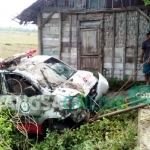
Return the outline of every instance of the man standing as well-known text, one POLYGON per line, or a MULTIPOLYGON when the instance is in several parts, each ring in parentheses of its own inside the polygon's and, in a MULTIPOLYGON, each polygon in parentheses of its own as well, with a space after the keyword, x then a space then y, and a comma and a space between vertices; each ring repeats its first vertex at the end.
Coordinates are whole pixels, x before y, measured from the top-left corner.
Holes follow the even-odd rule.
POLYGON ((145 35, 147 36, 147 40, 143 42, 142 47, 142 51, 140 61, 141 63, 145 62, 145 64, 143 66, 143 72, 145 75, 146 85, 149 85, 149 81, 150 71, 150 61, 148 60, 150 56, 150 32, 149 32, 145 35))

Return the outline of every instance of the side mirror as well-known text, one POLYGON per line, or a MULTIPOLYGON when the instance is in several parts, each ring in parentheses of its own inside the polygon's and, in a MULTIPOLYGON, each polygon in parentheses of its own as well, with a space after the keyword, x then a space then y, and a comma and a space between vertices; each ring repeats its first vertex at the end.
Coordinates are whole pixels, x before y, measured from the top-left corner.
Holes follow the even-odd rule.
POLYGON ((29 86, 25 88, 23 92, 29 97, 37 95, 36 94, 36 90, 33 86, 29 86))

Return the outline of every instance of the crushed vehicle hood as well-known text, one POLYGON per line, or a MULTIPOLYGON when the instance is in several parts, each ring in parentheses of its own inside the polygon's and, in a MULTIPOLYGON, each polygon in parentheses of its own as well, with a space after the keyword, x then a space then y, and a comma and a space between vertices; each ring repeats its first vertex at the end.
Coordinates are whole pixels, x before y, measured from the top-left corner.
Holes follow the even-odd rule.
POLYGON ((78 71, 67 81, 66 82, 62 87, 67 88, 69 88, 77 90, 81 92, 81 93, 85 93, 85 95, 89 95, 88 94, 93 86, 98 82, 98 79, 97 78, 93 76, 93 73, 86 71, 79 71, 81 70, 78 71))
POLYGON ((43 63, 39 63, 38 65, 33 62, 32 64, 29 62, 25 62, 27 63, 22 63, 22 64, 18 66, 18 69, 22 71, 25 71, 33 75, 40 84, 41 86, 45 88, 45 87, 49 87, 50 86, 54 88, 55 88, 65 82, 66 82, 66 78, 63 76, 61 76, 55 73, 55 71, 54 71, 47 66, 43 63))
POLYGON ((67 81, 67 80, 77 71, 72 68, 64 63, 54 58, 53 58, 46 56, 42 56, 38 57, 34 57, 30 59, 26 59, 19 64, 15 69, 19 69, 21 71, 25 71, 33 75, 43 88, 47 87, 54 90, 67 81), (36 59, 39 58, 38 60, 36 59))

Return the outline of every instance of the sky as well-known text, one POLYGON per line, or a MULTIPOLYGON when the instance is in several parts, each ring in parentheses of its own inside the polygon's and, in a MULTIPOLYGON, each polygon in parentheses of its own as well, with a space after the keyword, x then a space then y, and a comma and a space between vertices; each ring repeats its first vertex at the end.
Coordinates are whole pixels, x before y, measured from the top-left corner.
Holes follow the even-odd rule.
POLYGON ((0 0, 0 27, 11 27, 28 28, 33 29, 38 27, 35 25, 18 25, 20 24, 16 22, 11 19, 18 15, 19 14, 26 8, 36 1, 37 0, 0 0))

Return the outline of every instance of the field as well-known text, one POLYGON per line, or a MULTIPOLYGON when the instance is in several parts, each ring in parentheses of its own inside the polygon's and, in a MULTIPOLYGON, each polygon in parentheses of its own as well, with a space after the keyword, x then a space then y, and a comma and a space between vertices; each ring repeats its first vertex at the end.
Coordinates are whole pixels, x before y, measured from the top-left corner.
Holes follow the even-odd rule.
POLYGON ((37 51, 38 47, 38 37, 37 33, 20 32, 14 31, 0 31, 0 57, 5 58, 17 53, 24 52, 31 49, 36 49, 37 51))

